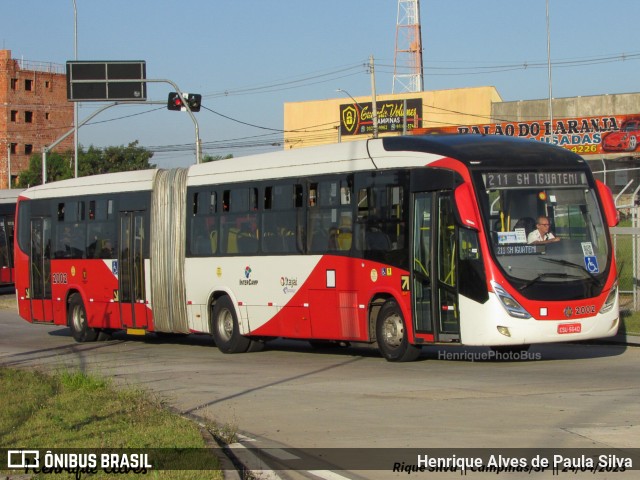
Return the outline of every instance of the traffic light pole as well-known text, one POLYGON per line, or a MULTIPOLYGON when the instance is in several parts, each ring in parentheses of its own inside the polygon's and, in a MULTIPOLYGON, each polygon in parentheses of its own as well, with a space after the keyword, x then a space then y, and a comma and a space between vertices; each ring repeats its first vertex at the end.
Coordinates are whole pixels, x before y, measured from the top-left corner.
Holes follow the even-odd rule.
MULTIPOLYGON (((199 136, 199 126, 197 120, 188 104, 188 102, 184 102, 185 109, 189 114, 194 124, 195 129, 196 147, 196 163, 199 164, 201 163, 201 140, 199 136)), ((165 79, 145 79, 144 82, 161 83, 169 83, 181 97, 183 97, 183 93, 173 81, 165 79)))
POLYGON ((46 175, 46 162, 47 152, 51 150, 75 131, 85 124, 100 113, 105 110, 121 103, 140 103, 138 102, 117 102, 104 106, 92 114, 80 123, 72 128, 50 145, 43 147, 42 160, 42 183, 45 184, 47 180, 46 175))
MULTIPOLYGON (((44 146, 42 154, 42 183, 45 184, 47 180, 46 175, 46 161, 47 153, 82 126, 99 114, 105 110, 114 106, 125 104, 134 104, 138 105, 143 104, 167 104, 163 101, 147 101, 143 102, 135 101, 119 101, 104 106, 93 113, 80 123, 68 131, 49 146, 44 146)), ((185 108, 190 115, 195 127, 196 145, 196 164, 201 163, 201 141, 199 135, 199 126, 197 121, 187 102, 185 102, 185 108)), ((168 80, 156 79, 145 79, 144 82, 167 83, 171 84, 176 91, 182 96, 182 93, 174 82, 168 80)), ((117 83, 130 82, 130 80, 111 80, 112 83, 117 83)))

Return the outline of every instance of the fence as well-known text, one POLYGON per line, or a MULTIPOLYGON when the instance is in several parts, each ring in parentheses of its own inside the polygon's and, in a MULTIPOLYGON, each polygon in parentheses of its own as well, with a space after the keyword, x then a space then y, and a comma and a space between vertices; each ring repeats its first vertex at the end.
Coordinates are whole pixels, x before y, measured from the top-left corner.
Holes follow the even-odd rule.
POLYGON ((640 310, 640 293, 639 289, 640 269, 640 206, 620 208, 621 220, 619 226, 611 229, 613 243, 615 251, 617 264, 621 308, 628 309, 636 311, 640 310))
POLYGON ((640 194, 640 157, 631 156, 613 160, 601 160, 601 166, 599 163, 589 162, 595 177, 607 184, 613 193, 620 216, 620 224, 616 227, 611 229, 617 264, 621 309, 640 311, 640 205, 637 205, 640 194), (595 166, 600 166, 604 169, 596 170, 595 166))

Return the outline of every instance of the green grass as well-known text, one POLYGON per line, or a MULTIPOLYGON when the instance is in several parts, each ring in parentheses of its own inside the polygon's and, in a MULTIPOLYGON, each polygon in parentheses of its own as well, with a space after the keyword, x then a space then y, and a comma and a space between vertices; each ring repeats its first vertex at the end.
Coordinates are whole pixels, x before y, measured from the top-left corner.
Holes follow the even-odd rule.
MULTIPOLYGON (((0 436, 0 448, 11 449, 21 448, 56 449, 89 449, 116 448, 137 449, 140 454, 146 449, 203 449, 207 446, 198 426, 192 422, 171 412, 152 394, 139 390, 114 388, 107 380, 77 372, 63 372, 53 375, 46 375, 38 372, 0 368, 0 436)), ((223 479, 223 474, 214 458, 215 471, 150 470, 144 477, 154 479, 223 479)), ((33 478, 75 478, 74 474, 41 474, 33 478)), ((115 478, 98 470, 98 474, 82 477, 95 479, 115 478)), ((117 478, 141 478, 134 474, 117 474, 117 478)))
POLYGON ((640 312, 636 311, 622 311, 621 314, 622 325, 619 330, 620 333, 625 333, 629 335, 640 335, 640 312))

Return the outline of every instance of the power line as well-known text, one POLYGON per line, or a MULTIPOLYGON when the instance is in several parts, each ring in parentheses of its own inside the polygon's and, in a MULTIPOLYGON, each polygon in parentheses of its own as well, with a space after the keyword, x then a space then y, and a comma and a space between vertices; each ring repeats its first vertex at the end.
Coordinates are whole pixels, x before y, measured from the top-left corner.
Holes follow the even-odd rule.
POLYGON ((203 94, 203 97, 210 98, 225 97, 237 95, 255 94, 262 93, 271 93, 275 91, 286 90, 293 88, 299 88, 320 83, 324 83, 346 77, 356 75, 365 71, 366 61, 361 63, 353 64, 348 66, 338 67, 334 70, 325 73, 309 74, 305 74, 302 78, 296 79, 285 79, 262 85, 231 89, 227 89, 217 92, 203 94), (362 70, 355 72, 352 70, 362 70), (353 72, 348 74, 345 72, 353 72))
MULTIPOLYGON (((431 65, 425 64, 425 71, 427 75, 434 76, 448 76, 471 75, 500 73, 518 70, 538 69, 547 68, 547 62, 524 62, 507 64, 487 65, 454 66, 454 67, 431 65)), ((597 65, 607 63, 633 61, 640 59, 640 52, 633 52, 631 53, 620 53, 612 55, 592 57, 581 57, 572 59, 558 60, 551 63, 554 68, 570 68, 597 65)), ((391 69, 394 65, 382 64, 378 66, 386 73, 391 73, 391 70, 385 70, 385 68, 391 69)), ((456 62, 444 62, 447 63, 458 63, 456 62)))

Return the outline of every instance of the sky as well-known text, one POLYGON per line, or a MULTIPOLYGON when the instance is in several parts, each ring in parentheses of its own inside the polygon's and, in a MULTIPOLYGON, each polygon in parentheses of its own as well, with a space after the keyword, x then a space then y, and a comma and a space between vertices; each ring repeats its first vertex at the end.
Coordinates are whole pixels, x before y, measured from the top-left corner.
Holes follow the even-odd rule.
MULTIPOLYGON (((145 60, 147 79, 172 80, 182 91, 203 94, 202 109, 196 114, 204 154, 237 157, 281 148, 284 103, 346 97, 338 88, 355 97, 372 94, 368 62, 373 55, 377 96, 392 93, 398 0, 77 0, 77 60, 145 60)), ((493 85, 504 101, 544 99, 549 95, 546 0, 420 0, 425 91, 493 85)), ((548 0, 552 91, 555 98, 640 92, 640 0, 548 0)), ((79 143, 84 146, 126 145, 135 141, 154 152, 153 162, 162 167, 187 166, 195 162, 194 148, 195 126, 186 112, 167 111, 165 104, 146 104, 108 108, 79 129, 79 143)), ((1 0, 3 23, 0 33, 1 48, 11 50, 13 58, 64 65, 74 58, 74 0, 1 0)), ((172 88, 169 83, 148 83, 147 101, 164 102, 172 88)), ((105 104, 84 101, 79 108, 80 122, 105 104)))

